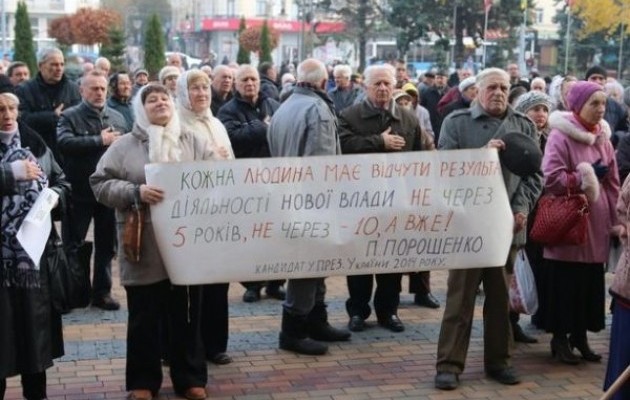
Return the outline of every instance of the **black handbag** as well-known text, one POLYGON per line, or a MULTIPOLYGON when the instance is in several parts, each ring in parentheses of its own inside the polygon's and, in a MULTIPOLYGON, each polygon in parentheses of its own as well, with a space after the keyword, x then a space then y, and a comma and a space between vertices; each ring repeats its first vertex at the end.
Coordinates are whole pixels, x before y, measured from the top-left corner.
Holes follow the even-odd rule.
POLYGON ((83 252, 89 251, 88 256, 91 255, 91 242, 87 242, 75 255, 66 251, 58 234, 53 227, 46 250, 46 259, 48 266, 51 302, 54 309, 60 313, 67 313, 75 308, 83 308, 88 306, 90 301, 90 295, 89 262, 86 269, 85 263, 81 263, 79 254, 83 252))

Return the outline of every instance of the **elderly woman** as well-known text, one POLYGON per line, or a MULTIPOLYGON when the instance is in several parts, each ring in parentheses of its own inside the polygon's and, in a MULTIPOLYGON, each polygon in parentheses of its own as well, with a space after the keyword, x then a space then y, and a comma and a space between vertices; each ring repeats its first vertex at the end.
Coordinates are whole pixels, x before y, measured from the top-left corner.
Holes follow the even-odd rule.
MULTIPOLYGON (((228 135, 222 123, 212 115, 210 108, 211 97, 210 80, 204 72, 197 70, 192 70, 183 73, 177 80, 177 108, 182 125, 183 131, 200 135, 208 140, 218 159, 233 159, 234 155, 228 135)), ((233 360, 226 354, 228 339, 228 295, 229 283, 203 285, 202 322, 202 339, 204 344, 206 359, 216 364, 228 364, 233 360)))
MULTIPOLYGON (((515 110, 528 116, 530 120, 534 123, 540 144, 541 150, 544 151, 550 129, 548 124, 549 116, 552 106, 552 99, 546 94, 540 91, 533 90, 518 97, 515 104, 515 110)), ((528 239, 525 247, 530 264, 536 280, 537 287, 542 287, 546 270, 543 265, 542 246, 528 239)), ((520 314, 510 311, 510 319, 514 341, 524 343, 536 343, 538 340, 534 337, 527 335, 523 330, 518 323, 520 314)), ((538 295, 539 299, 539 305, 537 313, 532 318, 532 322, 537 325, 536 319, 542 318, 546 309, 544 292, 540 291, 538 295)), ((534 219, 529 217, 528 222, 531 223, 534 219)))
POLYGON ((610 127, 603 118, 606 105, 606 95, 600 85, 589 82, 579 81, 572 86, 565 99, 570 112, 554 112, 550 117, 549 123, 552 129, 548 139, 543 160, 543 171, 545 178, 545 192, 559 195, 566 194, 568 190, 586 194, 590 208, 587 244, 583 245, 547 245, 543 248, 547 271, 545 292, 547 309, 545 329, 553 334, 551 345, 552 356, 565 364, 577 364, 581 361, 571 350, 576 347, 585 361, 598 362, 602 357, 590 349, 587 339, 587 331, 597 332, 605 327, 605 298, 604 265, 608 258, 610 235, 618 230, 618 220, 615 209, 619 192, 619 180, 613 147, 609 139, 611 134, 610 127))
POLYGON ((179 68, 174 66, 165 66, 159 71, 158 76, 159 82, 163 85, 168 89, 170 95, 175 99, 177 96, 176 87, 176 83, 181 73, 179 68))
POLYGON ((48 268, 45 255, 38 264, 28 256, 15 236, 23 220, 42 190, 47 187, 63 196, 70 192, 70 186, 66 181, 61 169, 55 161, 51 151, 38 134, 27 126, 17 124, 19 100, 14 94, 0 94, 0 194, 2 201, 1 228, 0 299, 0 376, 0 398, 4 398, 6 387, 6 378, 20 374, 23 388, 23 397, 29 400, 46 399, 46 369, 53 365, 53 359, 64 355, 61 316, 52 308, 48 268))
POLYGON ((182 130, 172 100, 166 87, 159 84, 149 84, 140 90, 133 102, 135 121, 133 131, 113 144, 103 156, 90 180, 96 198, 99 202, 116 209, 118 240, 122 244, 123 223, 126 213, 134 203, 142 203, 146 217, 139 261, 135 262, 127 258, 121 245, 119 249, 120 277, 127 294, 128 312, 126 384, 130 399, 144 400, 156 397, 162 382, 160 329, 163 316, 163 310, 167 310, 169 329, 168 348, 171 378, 175 391, 186 398, 194 400, 206 398, 207 369, 203 355, 200 331, 201 315, 201 288, 194 286, 179 286, 171 284, 157 248, 152 225, 149 205, 157 204, 164 199, 164 189, 146 184, 144 165, 150 163, 180 162, 212 158, 212 152, 207 139, 182 130))

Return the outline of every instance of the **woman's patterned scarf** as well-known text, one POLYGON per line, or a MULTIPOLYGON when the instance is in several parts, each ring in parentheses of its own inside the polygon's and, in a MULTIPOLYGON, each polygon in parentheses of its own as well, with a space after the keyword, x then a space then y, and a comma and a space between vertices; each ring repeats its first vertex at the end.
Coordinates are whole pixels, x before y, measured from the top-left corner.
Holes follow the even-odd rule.
MULTIPOLYGON (((2 208, 0 222, 1 232, 1 254, 2 258, 0 266, 0 287, 36 288, 40 286, 39 270, 19 243, 16 235, 24 219, 42 190, 48 186, 48 179, 44 176, 36 180, 16 181, 16 194, 2 196, 2 208)), ((10 163, 14 161, 28 159, 32 161, 37 161, 33 154, 27 149, 21 147, 19 133, 15 133, 7 144, 0 142, 0 163, 10 163)))

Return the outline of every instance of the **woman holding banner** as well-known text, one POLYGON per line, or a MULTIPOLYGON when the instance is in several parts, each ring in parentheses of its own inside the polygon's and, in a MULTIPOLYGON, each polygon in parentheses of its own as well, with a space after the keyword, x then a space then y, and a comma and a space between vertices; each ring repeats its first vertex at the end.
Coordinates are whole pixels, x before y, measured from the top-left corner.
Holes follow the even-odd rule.
MULTIPOLYGON (((191 70, 180 75, 176 83, 177 101, 177 110, 181 123, 181 127, 184 132, 193 132, 197 135, 207 138, 211 146, 216 152, 219 159, 234 159, 234 155, 228 134, 223 124, 213 116, 210 108, 211 96, 209 76, 200 70, 191 70)), ((229 364, 232 360, 226 352, 227 348, 229 327, 228 298, 229 283, 219 283, 203 285, 202 316, 201 327, 206 359, 215 364, 229 364)))
POLYGON ((126 386, 131 400, 147 400, 156 397, 162 383, 161 354, 161 342, 159 333, 164 309, 168 315, 168 349, 171 377, 175 391, 187 399, 198 400, 206 398, 207 369, 201 339, 201 309, 202 291, 200 286, 179 286, 171 284, 159 252, 155 251, 158 245, 154 237, 149 206, 161 202, 165 197, 164 189, 146 184, 144 164, 154 163, 181 162, 213 158, 213 152, 206 138, 182 130, 173 102, 166 87, 159 84, 148 84, 140 90, 133 100, 133 108, 136 119, 132 132, 119 140, 108 149, 99 162, 95 172, 89 179, 97 201, 116 209, 118 242, 123 243, 123 224, 127 213, 135 203, 140 204, 145 215, 139 261, 135 262, 127 258, 121 245, 119 249, 120 277, 127 294, 128 312, 126 386))

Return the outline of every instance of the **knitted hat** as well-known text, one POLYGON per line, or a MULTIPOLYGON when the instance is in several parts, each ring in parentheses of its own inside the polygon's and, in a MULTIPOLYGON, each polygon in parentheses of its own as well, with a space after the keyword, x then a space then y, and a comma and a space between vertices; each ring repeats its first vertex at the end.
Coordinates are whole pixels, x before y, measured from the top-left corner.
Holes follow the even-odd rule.
POLYGON ((467 78, 466 78, 460 82, 458 88, 460 93, 462 93, 470 87, 476 84, 476 77, 472 76, 471 76, 467 78))
POLYGON ((547 111, 551 111, 552 105, 552 101, 550 97, 546 94, 542 92, 538 91, 530 91, 518 97, 515 106, 515 110, 520 112, 525 113, 531 109, 539 105, 545 106, 547 109, 547 111))
POLYGON ((570 89, 566 96, 566 101, 570 110, 574 112, 579 114, 582 108, 594 92, 603 91, 603 88, 598 84, 592 82, 582 81, 577 81, 570 89))
POLYGON ((605 78, 607 77, 607 73, 606 69, 598 65, 595 65, 588 69, 585 76, 585 80, 588 80, 590 76, 596 74, 601 75, 605 78))
POLYGON ((138 75, 142 74, 149 75, 147 70, 145 69, 140 68, 135 71, 133 76, 135 80, 135 77, 136 79, 138 75))
POLYGON ((158 78, 160 83, 164 83, 164 81, 167 77, 174 76, 179 77, 180 75, 180 69, 174 66, 166 66, 161 69, 159 73, 158 78))
POLYGON ((418 91, 414 84, 412 83, 407 83, 403 85, 401 89, 405 92, 409 94, 418 95, 418 91))

